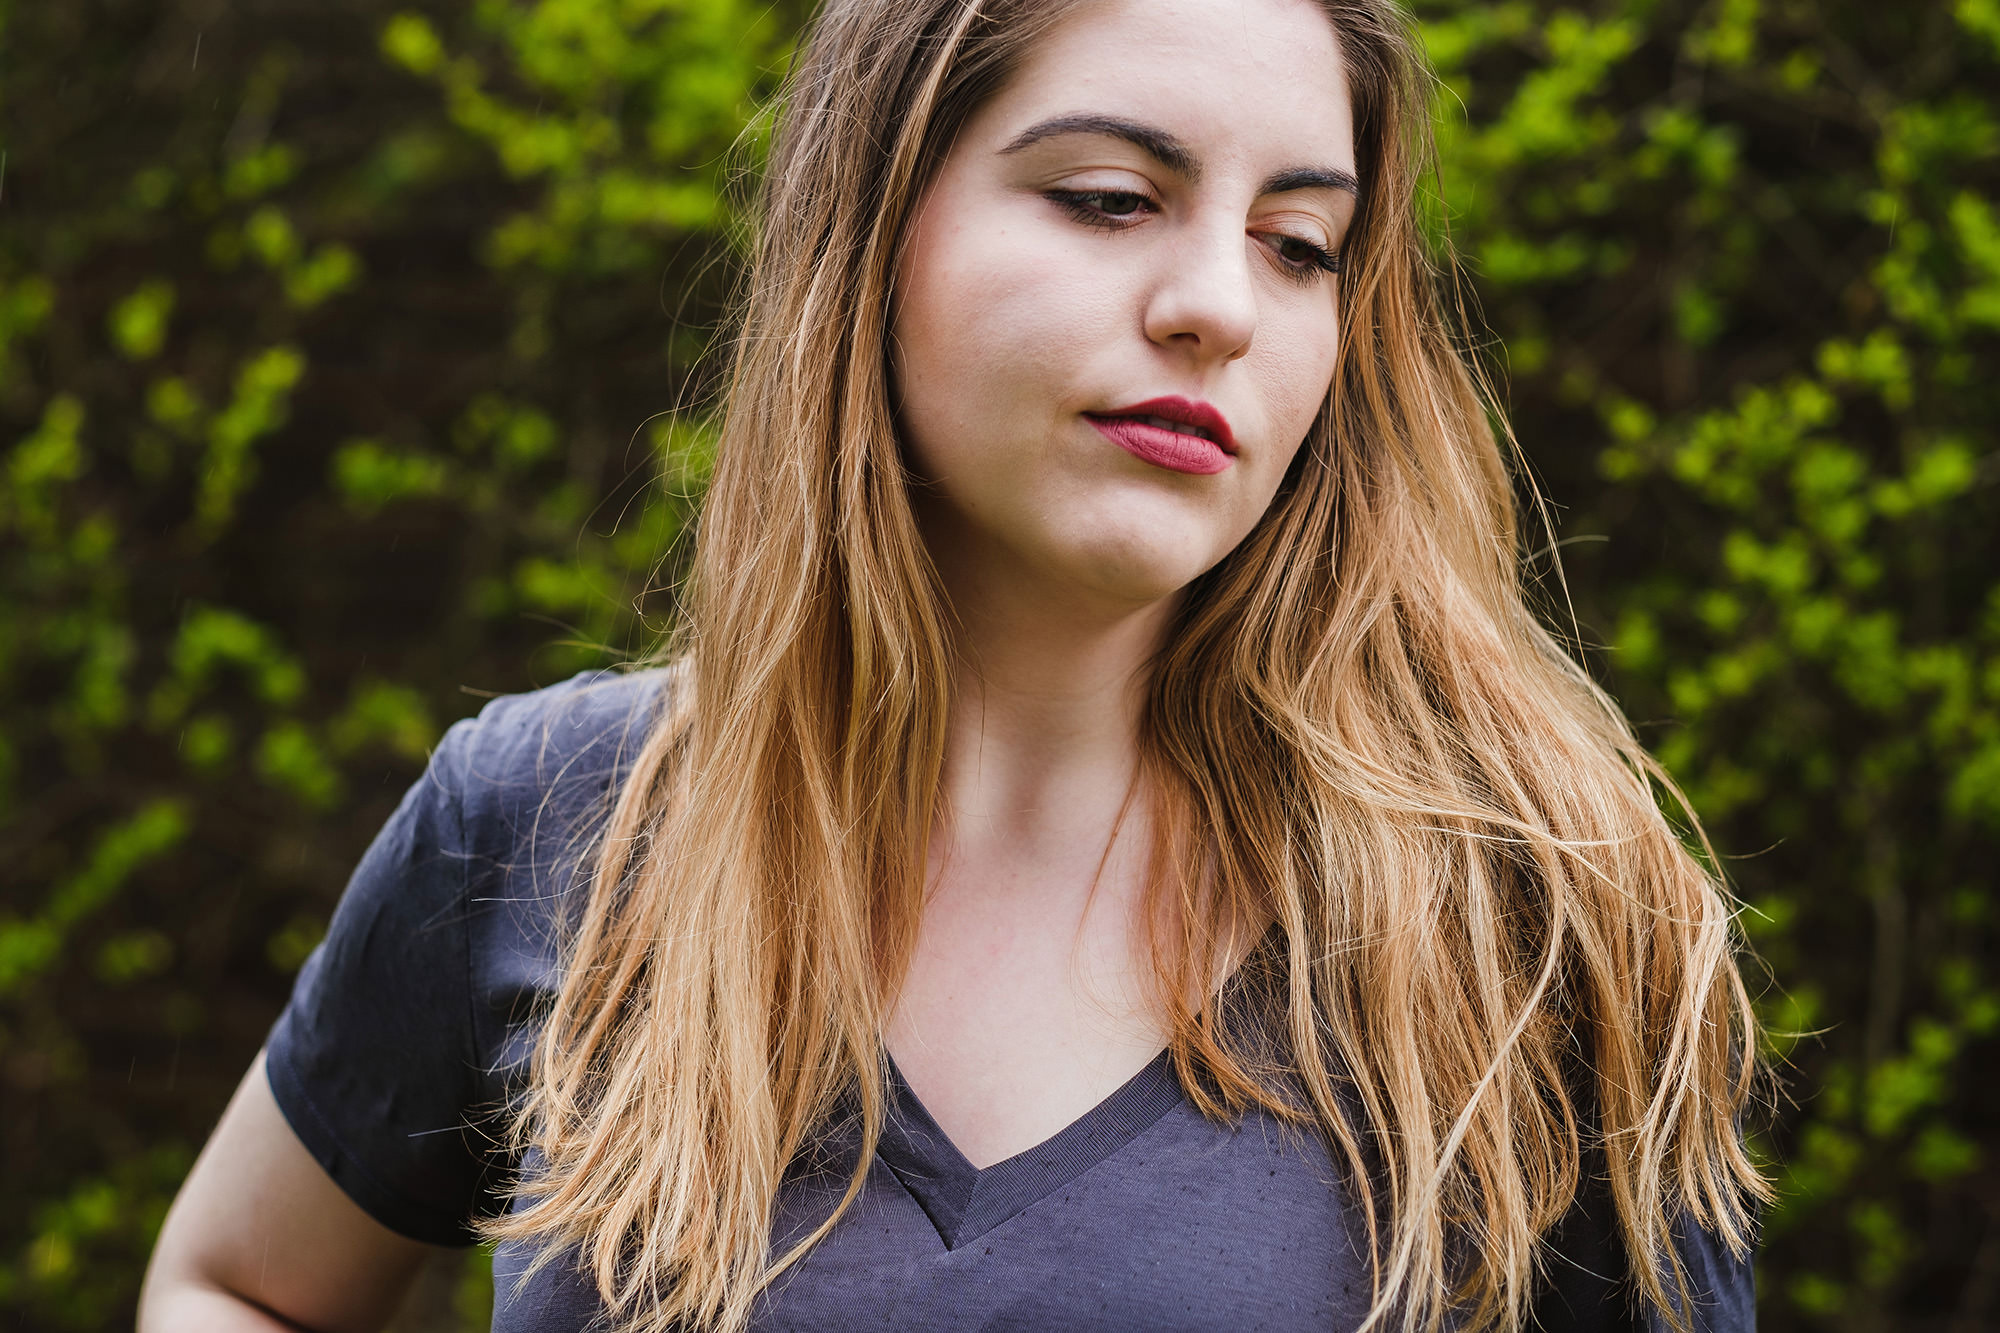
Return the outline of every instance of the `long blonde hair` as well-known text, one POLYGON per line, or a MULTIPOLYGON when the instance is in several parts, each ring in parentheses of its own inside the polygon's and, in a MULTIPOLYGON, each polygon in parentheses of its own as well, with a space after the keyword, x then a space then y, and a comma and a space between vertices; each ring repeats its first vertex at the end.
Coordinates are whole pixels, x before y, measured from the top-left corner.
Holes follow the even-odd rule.
MULTIPOLYGON (((1344 342, 1328 401, 1272 506, 1247 540, 1191 587, 1153 676, 1140 742, 1158 813, 1154 865, 1156 971, 1180 1078, 1204 1113, 1226 1118, 1254 1105, 1321 1130, 1343 1161, 1371 1235, 1378 1326, 1511 1328, 1522 1318, 1542 1236, 1575 1198, 1587 1155, 1600 1152, 1639 1296, 1682 1325, 1691 1302, 1669 1231, 1680 1220, 1711 1227, 1741 1253, 1762 1184, 1738 1137, 1757 1046, 1724 893, 1658 805, 1673 789, 1609 701, 1525 606, 1511 476, 1475 373, 1456 349, 1415 202, 1428 151, 1429 82, 1413 35, 1392 0, 1320 0, 1337 30, 1353 102, 1362 196, 1340 281, 1344 342), (1275 921, 1244 973, 1267 979, 1289 1093, 1196 980, 1237 922, 1275 921)), ((893 271, 913 208, 957 131, 1075 0, 827 0, 791 74, 768 167, 713 481, 699 529, 670 699, 611 809, 517 1127, 544 1165, 487 1233, 579 1257, 621 1329, 744 1328, 761 1287, 826 1233, 832 1218, 784 1256, 769 1251, 780 1177, 848 1094, 859 1102, 864 1149, 840 1209, 858 1193, 886 1111, 880 1034, 912 949, 944 750, 952 644, 949 615, 911 510, 885 367, 893 271)))

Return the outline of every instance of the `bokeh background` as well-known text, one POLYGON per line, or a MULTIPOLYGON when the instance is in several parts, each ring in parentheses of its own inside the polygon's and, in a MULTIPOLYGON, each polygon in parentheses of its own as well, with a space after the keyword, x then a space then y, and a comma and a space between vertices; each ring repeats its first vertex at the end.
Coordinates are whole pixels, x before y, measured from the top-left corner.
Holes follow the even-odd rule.
MULTIPOLYGON (((146 1251, 174 1188, 273 1018, 357 856, 448 723, 483 702, 643 650, 661 626, 706 464, 717 336, 743 247, 747 182, 805 5, 797 0, 0 0, 0 1209, 0 1326, 51 1331, 127 1326, 146 1251)), ((2000 1002, 1995 942, 2000 842, 2000 0, 1419 0, 1443 88, 1436 218, 1463 255, 1459 278, 1555 530, 1534 543, 1535 596, 1693 796, 1740 895, 1780 1090, 1756 1137, 1782 1193, 1759 1264, 1764 1328, 1965 1333, 2000 1328, 2000 1002)), ((478 1253, 440 1258, 402 1316, 406 1331, 484 1328, 488 1297, 478 1253)))

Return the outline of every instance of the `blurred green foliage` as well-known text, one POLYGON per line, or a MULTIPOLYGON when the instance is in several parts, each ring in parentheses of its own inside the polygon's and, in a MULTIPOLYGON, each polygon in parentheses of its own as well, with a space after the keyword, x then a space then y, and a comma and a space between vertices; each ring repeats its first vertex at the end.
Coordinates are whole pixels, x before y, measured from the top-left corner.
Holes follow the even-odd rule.
MULTIPOLYGON (((0 1222, 0 1323, 61 1330, 123 1324, 163 1208, 319 933, 348 870, 446 723, 490 693, 531 687, 644 646, 663 611, 708 461, 716 327, 742 246, 736 172, 754 167, 802 5, 719 0, 0 0, 0 1159, 13 1207, 0 1222)), ((1992 370, 2000 326, 2000 0, 1898 5, 1792 0, 1418 1, 1445 88, 1439 220, 1455 239, 1526 456, 1553 503, 1568 582, 1537 552, 1537 592, 1710 820, 1771 981, 1758 981, 1784 1094, 1759 1142, 1783 1190, 1760 1263, 1766 1328, 1972 1331, 2000 1322, 2000 1100, 1994 865, 2000 841, 2000 397, 1992 370)), ((475 1262, 407 1326, 483 1327, 487 1296, 475 1262)))
POLYGON ((1760 1277, 1767 1327, 1970 1330, 2000 1325, 2000 1189, 1996 1189, 1996 833, 2000 833, 2000 557, 1996 282, 2000 282, 2000 7, 1989 0, 1910 6, 1723 0, 1699 5, 1421 5, 1455 111, 1443 122, 1444 194, 1502 363, 1525 451, 1558 503, 1578 624, 1595 663, 1711 827, 1747 907, 1743 923, 1774 977, 1762 998, 1787 1101, 1762 1139, 1783 1195, 1769 1220, 1760 1277))

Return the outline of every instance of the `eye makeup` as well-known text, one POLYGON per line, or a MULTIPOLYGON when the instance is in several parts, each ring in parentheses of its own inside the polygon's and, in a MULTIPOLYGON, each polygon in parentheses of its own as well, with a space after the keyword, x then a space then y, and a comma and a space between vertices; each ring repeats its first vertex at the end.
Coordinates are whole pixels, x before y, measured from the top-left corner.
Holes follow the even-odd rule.
MULTIPOLYGON (((1075 221, 1098 230, 1113 232, 1128 230, 1149 212, 1157 212, 1157 206, 1143 193, 1126 190, 1083 190, 1049 189, 1042 193, 1075 221)), ((1342 255, 1299 237, 1280 232, 1263 233, 1274 241, 1269 247, 1276 257, 1279 274, 1300 285, 1309 285, 1322 274, 1339 274, 1342 268, 1342 255)))

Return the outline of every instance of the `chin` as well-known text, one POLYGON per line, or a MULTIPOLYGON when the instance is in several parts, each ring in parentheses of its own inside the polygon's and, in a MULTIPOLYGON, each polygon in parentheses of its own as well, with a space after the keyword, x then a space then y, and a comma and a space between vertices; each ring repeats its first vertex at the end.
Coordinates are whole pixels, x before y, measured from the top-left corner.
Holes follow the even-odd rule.
POLYGON ((1102 597, 1139 606, 1148 605, 1179 594, 1213 564, 1214 560, 1190 560, 1190 552, 1209 550, 1208 543, 1192 538, 1184 542, 1163 541, 1158 531, 1118 539, 1118 534, 1097 534, 1095 539, 1070 552, 1063 563, 1070 567, 1076 584, 1102 597))

